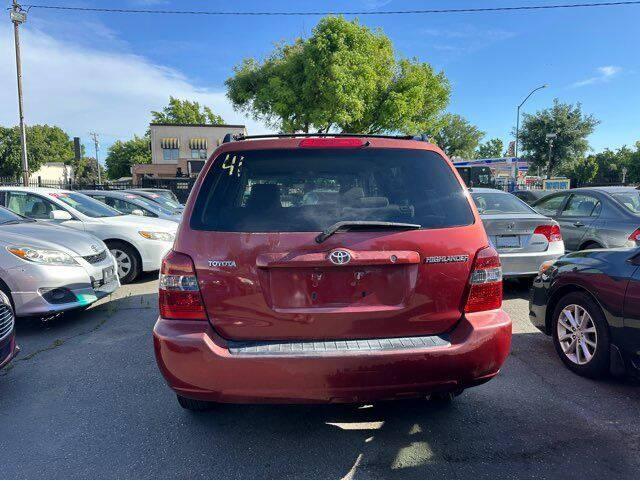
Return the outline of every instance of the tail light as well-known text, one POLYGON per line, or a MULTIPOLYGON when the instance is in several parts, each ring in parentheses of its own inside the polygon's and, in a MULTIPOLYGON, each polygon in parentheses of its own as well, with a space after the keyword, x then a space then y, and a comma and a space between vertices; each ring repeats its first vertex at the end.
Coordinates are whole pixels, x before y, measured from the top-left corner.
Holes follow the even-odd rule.
POLYGON ((468 313, 496 309, 500 308, 502 304, 502 271, 498 253, 491 247, 487 247, 478 251, 475 257, 469 282, 469 289, 466 304, 463 311, 468 313))
POLYGON ((636 242, 640 242, 640 228, 637 228, 628 238, 628 240, 636 242))
POLYGON ((562 241, 562 237, 559 225, 540 225, 534 230, 534 234, 541 234, 545 236, 549 242, 555 242, 562 241))
POLYGON ((353 148, 364 147, 369 143, 364 140, 359 138, 345 137, 337 137, 335 138, 308 138, 301 140, 298 147, 305 148, 353 148))
POLYGON ((202 299, 192 259, 188 255, 171 250, 162 261, 159 283, 159 308, 161 317, 165 319, 200 320, 208 320, 202 299))

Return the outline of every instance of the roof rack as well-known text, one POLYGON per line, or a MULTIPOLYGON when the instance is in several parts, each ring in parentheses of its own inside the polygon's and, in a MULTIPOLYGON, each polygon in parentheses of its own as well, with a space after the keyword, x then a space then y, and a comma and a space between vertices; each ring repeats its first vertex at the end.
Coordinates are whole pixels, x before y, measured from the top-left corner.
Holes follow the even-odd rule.
POLYGON ((289 133, 285 134, 264 134, 260 135, 226 134, 223 141, 225 143, 235 140, 239 141, 244 140, 258 139, 277 138, 316 137, 355 137, 378 138, 389 139, 412 140, 426 141, 427 139, 424 134, 416 136, 408 135, 394 135, 372 134, 340 133, 289 133))

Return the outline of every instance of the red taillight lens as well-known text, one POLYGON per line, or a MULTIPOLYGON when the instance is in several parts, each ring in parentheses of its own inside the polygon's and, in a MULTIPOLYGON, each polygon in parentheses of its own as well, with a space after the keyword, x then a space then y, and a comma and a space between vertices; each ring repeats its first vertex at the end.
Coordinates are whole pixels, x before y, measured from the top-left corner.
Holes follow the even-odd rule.
POLYGON ((640 242, 640 228, 637 228, 628 238, 628 240, 636 242, 640 242))
POLYGON ((549 242, 553 242, 562 241, 561 231, 558 225, 540 225, 534 230, 534 234, 541 234, 545 236, 549 242))
POLYGON ((170 250, 163 260, 159 280, 159 308, 161 317, 165 319, 200 320, 208 320, 202 299, 192 259, 188 255, 170 250))
POLYGON ((365 146, 368 143, 362 139, 356 138, 341 138, 338 137, 334 138, 310 138, 304 139, 299 143, 299 147, 306 148, 357 148, 365 146))
POLYGON ((498 254, 492 247, 487 247, 478 251, 475 258, 469 282, 469 291, 464 311, 468 313, 496 309, 500 308, 502 303, 502 273, 501 266, 498 254))

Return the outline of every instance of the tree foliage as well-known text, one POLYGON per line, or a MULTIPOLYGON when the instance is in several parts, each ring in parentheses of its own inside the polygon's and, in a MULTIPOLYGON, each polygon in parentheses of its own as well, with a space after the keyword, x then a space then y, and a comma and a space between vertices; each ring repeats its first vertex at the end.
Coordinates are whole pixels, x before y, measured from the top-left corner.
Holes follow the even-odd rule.
MULTIPOLYGON (((44 162, 63 162, 67 164, 72 164, 74 160, 73 141, 64 130, 56 126, 42 125, 33 125, 26 128, 27 144, 27 155, 30 172, 36 172, 44 162)), ((7 176, 16 177, 22 172, 21 153, 20 128, 16 127, 0 127, 0 176, 7 176)))
POLYGON ((480 139, 484 136, 484 133, 460 115, 447 113, 442 118, 442 127, 434 137, 434 142, 450 157, 460 157, 466 159, 470 159, 474 157, 475 151, 479 144, 480 139))
POLYGON ((599 168, 599 164, 595 157, 596 156, 589 156, 564 163, 561 172, 562 174, 571 179, 573 185, 583 185, 587 183, 592 182, 596 179, 599 168))
MULTIPOLYGON (((74 177, 75 181, 79 183, 98 183, 98 166, 94 157, 83 157, 75 164, 74 177)), ((101 164, 100 166, 101 178, 105 179, 105 171, 101 164)))
POLYGON ((449 83, 442 72, 436 73, 430 65, 413 59, 396 59, 390 39, 380 31, 373 31, 355 21, 348 21, 341 17, 330 16, 321 19, 308 39, 298 39, 291 44, 281 44, 262 62, 255 59, 246 59, 234 69, 234 76, 227 80, 228 95, 235 108, 243 111, 281 131, 324 132, 337 130, 345 132, 366 133, 399 132, 412 133, 434 133, 438 126, 439 116, 448 103, 450 91, 449 83))
POLYGON ((127 177, 131 176, 131 168, 133 164, 146 164, 151 163, 151 159, 150 142, 148 137, 139 137, 134 135, 133 139, 126 141, 122 141, 118 140, 109 147, 105 163, 107 171, 107 176, 111 179, 117 179, 121 177, 127 177))
POLYGON ((502 157, 504 150, 504 145, 502 140, 498 138, 494 138, 480 144, 476 150, 475 157, 480 159, 487 158, 498 158, 502 157))
POLYGON ((547 176, 549 177, 555 172, 562 168, 563 164, 577 161, 583 158, 589 149, 587 138, 599 123, 595 116, 582 114, 581 103, 574 105, 566 103, 561 103, 558 99, 554 99, 554 105, 550 108, 539 111, 534 114, 524 114, 522 126, 519 135, 524 158, 531 162, 533 167, 548 167, 547 176), (546 135, 554 132, 557 136, 553 141, 553 146, 550 163, 548 162, 549 146, 546 135))
POLYGON ((170 95, 169 104, 160 111, 151 111, 152 123, 169 123, 192 124, 224 124, 222 117, 214 113, 210 107, 206 106, 201 106, 198 102, 178 99, 170 95))

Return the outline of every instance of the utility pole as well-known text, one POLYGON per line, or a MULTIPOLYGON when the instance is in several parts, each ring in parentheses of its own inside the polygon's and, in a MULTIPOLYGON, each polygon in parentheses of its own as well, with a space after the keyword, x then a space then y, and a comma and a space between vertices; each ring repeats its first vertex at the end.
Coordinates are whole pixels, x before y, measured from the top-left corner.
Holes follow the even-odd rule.
MULTIPOLYGON (((533 94, 537 91, 548 87, 547 83, 540 86, 532 90, 517 107, 516 137, 515 138, 515 158, 518 159, 519 137, 520 109, 533 94)), ((517 181, 518 170, 517 163, 517 159, 515 165, 513 174, 516 181, 517 181)))
POLYGON ((22 75, 19 30, 19 25, 25 22, 27 17, 26 13, 17 2, 17 0, 13 0, 13 4, 10 13, 11 20, 14 25, 14 34, 17 80, 19 111, 19 118, 21 141, 21 153, 22 169, 23 185, 28 186, 30 177, 28 164, 27 151, 26 129, 24 121, 23 96, 22 89, 22 75))
POLYGON ((554 139, 558 138, 556 133, 547 133, 546 136, 547 141, 549 144, 548 162, 547 167, 547 173, 546 175, 547 179, 551 178, 552 171, 551 166, 552 168, 552 151, 554 139))
POLYGON ((97 170, 98 180, 98 184, 102 184, 101 179, 101 177, 100 166, 98 158, 99 140, 99 134, 95 132, 90 132, 89 134, 93 141, 94 142, 95 154, 97 170))

